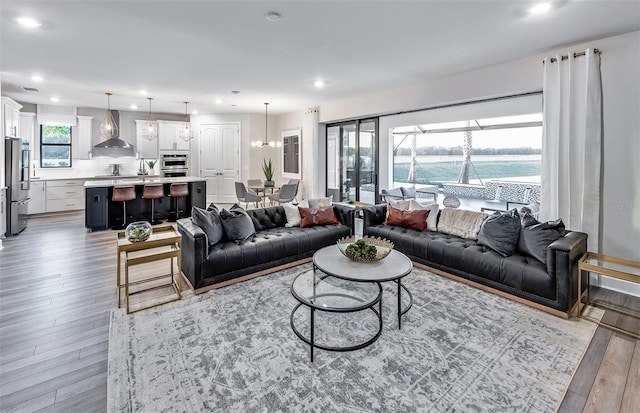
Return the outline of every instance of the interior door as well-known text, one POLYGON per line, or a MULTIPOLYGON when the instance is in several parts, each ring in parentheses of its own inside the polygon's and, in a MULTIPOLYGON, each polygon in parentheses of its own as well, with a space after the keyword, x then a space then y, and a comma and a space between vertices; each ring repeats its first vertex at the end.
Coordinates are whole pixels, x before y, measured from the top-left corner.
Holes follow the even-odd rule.
POLYGON ((207 182, 207 192, 206 196, 207 202, 228 203, 233 203, 237 202, 235 191, 235 182, 239 180, 240 162, 240 145, 239 126, 235 124, 210 124, 203 125, 200 133, 201 139, 200 167, 202 176, 207 182))

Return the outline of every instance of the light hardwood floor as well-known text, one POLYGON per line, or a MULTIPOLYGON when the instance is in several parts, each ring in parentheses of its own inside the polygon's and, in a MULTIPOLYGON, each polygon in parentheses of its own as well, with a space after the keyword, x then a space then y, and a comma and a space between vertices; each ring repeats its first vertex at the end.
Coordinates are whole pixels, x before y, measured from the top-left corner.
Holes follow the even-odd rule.
MULTIPOLYGON (((0 252, 0 412, 106 412, 107 361, 109 318, 111 310, 116 308, 115 270, 116 264, 115 231, 87 233, 82 213, 69 213, 30 218, 27 230, 18 236, 6 239, 0 252)), ((560 412, 637 412, 640 405, 640 343, 627 336, 599 327, 560 407, 560 412)), ((607 291, 601 291, 607 299, 640 309, 640 300, 607 291)), ((621 321, 640 331, 640 323, 626 319, 621 321)))

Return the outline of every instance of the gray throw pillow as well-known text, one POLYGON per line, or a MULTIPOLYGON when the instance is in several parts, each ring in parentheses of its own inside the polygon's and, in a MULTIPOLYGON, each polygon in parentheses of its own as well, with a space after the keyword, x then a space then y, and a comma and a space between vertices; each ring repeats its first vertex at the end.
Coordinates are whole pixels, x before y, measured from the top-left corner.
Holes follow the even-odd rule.
POLYGON ((193 206, 192 209, 191 215, 193 223, 202 229, 207 235, 208 242, 210 246, 214 245, 222 239, 224 235, 224 230, 222 225, 220 216, 217 209, 215 206, 211 209, 206 210, 193 206))
POLYGON ((516 208, 504 213, 496 212, 488 217, 483 223, 478 234, 478 243, 488 247, 505 257, 512 255, 515 251, 518 244, 521 226, 520 217, 516 208))
POLYGON ((248 239, 255 234, 255 228, 252 220, 245 210, 237 204, 235 204, 228 210, 223 209, 220 213, 221 222, 225 232, 229 239, 237 243, 248 239))
POLYGON ((565 235, 565 227, 561 219, 542 223, 526 212, 522 219, 522 225, 518 245, 518 250, 523 253, 528 255, 538 260, 546 265, 546 254, 548 246, 553 242, 565 235))

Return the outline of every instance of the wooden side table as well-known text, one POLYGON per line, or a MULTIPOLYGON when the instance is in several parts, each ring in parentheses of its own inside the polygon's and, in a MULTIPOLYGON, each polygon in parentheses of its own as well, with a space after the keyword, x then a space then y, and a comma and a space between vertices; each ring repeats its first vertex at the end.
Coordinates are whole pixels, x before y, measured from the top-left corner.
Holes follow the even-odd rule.
POLYGON ((125 238, 125 231, 119 231, 117 235, 117 272, 118 308, 121 307, 122 300, 121 291, 124 286, 125 293, 125 303, 127 314, 181 299, 180 279, 181 275, 181 236, 172 225, 167 225, 154 227, 151 237, 145 241, 132 243, 125 238), (131 295, 164 287, 170 287, 172 293, 163 298, 155 298, 151 305, 137 306, 133 310, 130 301, 131 295), (130 272, 130 268, 157 262, 170 259, 170 274, 157 274, 153 269, 146 274, 141 270, 139 275, 134 278, 130 272), (125 266, 124 278, 122 274, 122 263, 123 259, 125 266))
POLYGON ((593 272, 604 276, 618 279, 637 284, 640 284, 640 262, 615 257, 591 252, 587 252, 578 262, 578 268, 579 272, 578 281, 578 316, 587 319, 605 327, 624 333, 636 338, 640 338, 639 334, 602 321, 583 314, 585 308, 589 305, 626 315, 635 318, 640 319, 640 314, 620 307, 614 307, 598 300, 591 300, 590 293, 590 281, 589 272, 593 272), (587 282, 586 295, 586 300, 583 304, 582 284, 581 283, 583 274, 585 274, 587 282))

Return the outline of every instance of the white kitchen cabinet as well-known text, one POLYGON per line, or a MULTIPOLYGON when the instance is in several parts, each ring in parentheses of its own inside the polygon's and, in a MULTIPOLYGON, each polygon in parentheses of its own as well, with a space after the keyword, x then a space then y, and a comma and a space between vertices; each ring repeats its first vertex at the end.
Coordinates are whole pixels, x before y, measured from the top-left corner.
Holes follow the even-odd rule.
POLYGON ((45 191, 46 187, 46 182, 38 180, 30 180, 30 187, 28 193, 28 197, 31 199, 27 205, 27 214, 30 215, 34 214, 38 214, 46 212, 45 199, 46 195, 45 191))
POLYGON ((39 159, 40 148, 39 147, 39 139, 36 139, 36 133, 35 135, 36 125, 36 114, 29 112, 20 112, 20 137, 29 142, 30 152, 30 161, 33 161, 35 159, 39 159))
POLYGON ((92 147, 92 123, 93 117, 89 116, 77 116, 77 126, 72 129, 72 159, 90 159, 90 154, 92 147))
POLYGON ((53 180, 46 183, 46 212, 54 212, 72 210, 79 210, 84 209, 85 205, 84 194, 84 180, 53 180))
POLYGON ((186 142, 179 138, 179 131, 183 129, 185 124, 184 122, 172 121, 158 121, 158 131, 159 149, 162 151, 181 151, 188 152, 190 148, 190 143, 186 142))
POLYGON ((135 120, 136 124, 136 148, 140 157, 147 159, 156 159, 159 157, 159 153, 158 149, 159 145, 159 138, 157 137, 153 140, 149 140, 143 137, 144 129, 147 123, 147 120, 135 120))
POLYGON ((20 137, 20 109, 23 107, 12 99, 7 97, 1 97, 2 107, 2 116, 4 136, 20 137))

